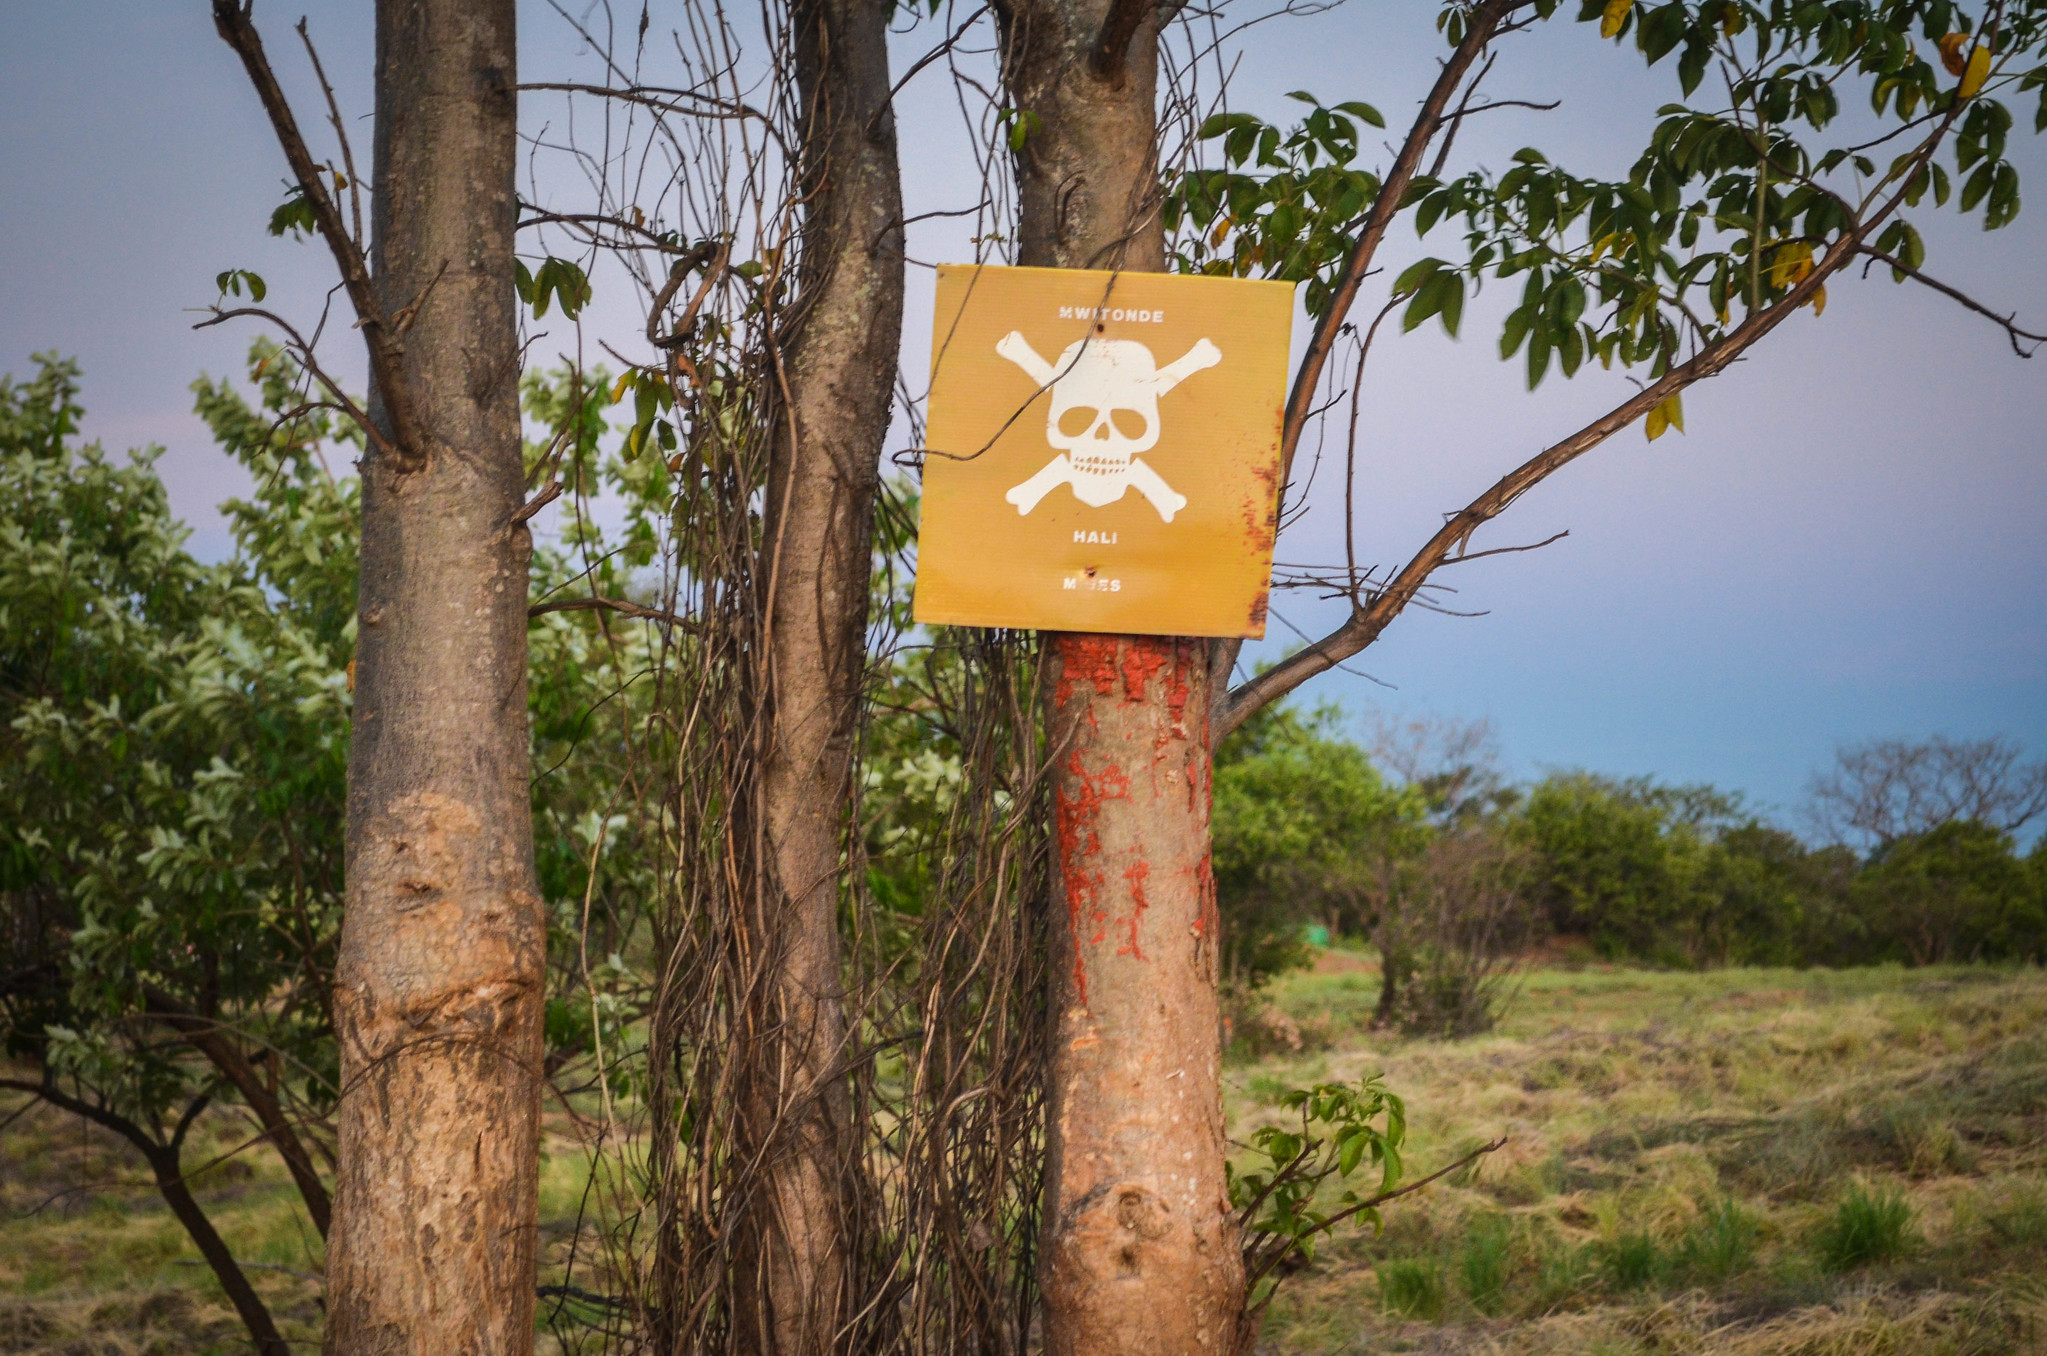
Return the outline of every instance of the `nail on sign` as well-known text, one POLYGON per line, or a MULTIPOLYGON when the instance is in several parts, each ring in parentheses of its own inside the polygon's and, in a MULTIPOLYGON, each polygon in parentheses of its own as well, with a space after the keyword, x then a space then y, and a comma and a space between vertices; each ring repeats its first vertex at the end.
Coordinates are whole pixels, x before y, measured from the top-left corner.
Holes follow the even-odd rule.
POLYGON ((1279 451, 1294 295, 1294 284, 1178 275, 960 265, 939 267, 914 611, 919 622, 1099 632, 1258 637, 1264 633, 1277 508, 1279 451))

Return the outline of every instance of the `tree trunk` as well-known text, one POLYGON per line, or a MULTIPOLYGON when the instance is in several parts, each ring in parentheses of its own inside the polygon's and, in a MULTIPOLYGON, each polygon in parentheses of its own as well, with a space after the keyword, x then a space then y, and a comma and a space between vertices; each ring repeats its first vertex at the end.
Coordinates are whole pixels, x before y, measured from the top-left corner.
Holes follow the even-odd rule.
MULTIPOLYGON (((1055 853, 1065 928, 1056 927, 1043 1264, 1047 1351, 1055 1356, 1233 1351, 1243 1317, 1243 1278, 1239 1234, 1227 1197, 1220 1090, 1217 916, 1209 855, 1211 644, 1193 639, 1068 634, 1053 638, 1051 734, 1055 759, 1055 853)), ((1004 61, 1015 104, 1039 120, 1017 158, 1022 265, 1161 271, 1165 260, 1158 201, 1155 12, 1139 15, 1120 63, 1098 52, 1103 29, 1129 19, 1103 0, 1034 0, 1003 16, 1004 61)))
POLYGON ((741 1152, 765 1157, 764 1189, 740 1244, 739 1275, 753 1285, 734 1318, 743 1349, 786 1356, 828 1351, 853 1310, 853 1191, 860 1150, 846 1084, 848 1045, 838 924, 855 741, 863 684, 878 464, 890 417, 903 305, 902 211, 886 47, 890 0, 800 0, 792 6, 795 66, 803 121, 801 183, 806 206, 796 315, 784 349, 788 401, 770 456, 766 528, 771 742, 761 779, 771 878, 762 883, 757 933, 769 942, 768 1019, 750 1061, 741 1152))
POLYGON ((514 0, 380 0, 377 11, 373 264, 375 301, 403 343, 401 377, 420 445, 407 447, 387 390, 374 390, 370 417, 403 455, 371 454, 364 463, 355 717, 349 771, 346 904, 334 1001, 343 1090, 338 1113, 339 1161, 328 1260, 327 1350, 341 1356, 453 1356, 531 1351, 535 1297, 544 915, 533 871, 526 688, 529 533, 513 521, 523 490, 513 258, 516 86, 514 0))

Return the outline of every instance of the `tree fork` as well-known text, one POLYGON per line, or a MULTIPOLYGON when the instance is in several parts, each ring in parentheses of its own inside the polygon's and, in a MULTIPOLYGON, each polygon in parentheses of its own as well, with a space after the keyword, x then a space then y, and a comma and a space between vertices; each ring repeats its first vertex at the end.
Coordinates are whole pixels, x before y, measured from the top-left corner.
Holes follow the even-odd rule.
MULTIPOLYGON (((1240 1340, 1244 1306, 1241 1239, 1226 1193, 1220 1083, 1217 917, 1209 853, 1213 644, 1188 638, 1062 634, 1051 639, 1049 725, 1055 760, 1055 944, 1042 1267, 1047 1351, 1057 1356, 1234 1351, 1240 1340)), ((1157 8, 1091 0, 1031 0, 1000 12, 1005 72, 1016 105, 1039 119, 1017 156, 1021 265, 1161 271, 1165 264, 1157 168, 1157 8)))
POLYGON ((160 1194, 202 1256, 247 1329, 258 1356, 289 1356, 290 1348, 278 1331, 270 1312, 187 1185, 181 1164, 184 1139, 212 1099, 210 1093, 195 1098, 185 1109, 168 1140, 155 1138, 133 1121, 91 1101, 62 1092, 47 1076, 41 1084, 14 1079, 0 1079, 0 1087, 26 1092, 58 1108, 99 1125, 125 1138, 148 1162, 160 1194))

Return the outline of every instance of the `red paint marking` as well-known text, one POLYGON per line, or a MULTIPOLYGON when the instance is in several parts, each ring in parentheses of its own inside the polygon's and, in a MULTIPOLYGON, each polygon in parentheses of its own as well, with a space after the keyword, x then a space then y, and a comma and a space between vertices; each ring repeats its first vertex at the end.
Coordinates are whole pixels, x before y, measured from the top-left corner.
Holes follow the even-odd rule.
POLYGON ((1278 476, 1277 467, 1267 466, 1254 471, 1254 476, 1264 487, 1263 493, 1245 502, 1244 517, 1247 542, 1256 550, 1262 552, 1271 550, 1276 536, 1275 524, 1278 502, 1276 483, 1278 476))
POLYGON ((1128 924, 1129 936, 1128 944, 1117 951, 1117 956, 1130 955, 1141 962, 1145 959, 1140 943, 1140 928, 1143 916, 1149 906, 1144 886, 1150 872, 1150 865, 1140 858, 1124 872, 1124 878, 1130 882, 1133 910, 1128 924))
POLYGON ((1082 942, 1084 921, 1098 921, 1104 916, 1096 906, 1106 876, 1089 861, 1102 853, 1097 827, 1104 801, 1129 798, 1130 778, 1114 763, 1105 763, 1098 774, 1090 778, 1079 750, 1070 754, 1065 770, 1068 775, 1055 790, 1055 823, 1059 863, 1069 917, 1069 929, 1074 952, 1074 982, 1083 1007, 1089 1002, 1082 942))
POLYGON ((1060 674, 1055 691, 1055 703, 1061 707, 1072 697, 1077 681, 1092 683, 1098 696, 1108 696, 1113 692, 1116 680, 1119 643, 1118 636, 1066 633, 1059 637, 1060 674))
POLYGON ((1132 637, 1123 653, 1121 664, 1125 704, 1143 702, 1150 682, 1173 656, 1168 645, 1150 637, 1132 637))

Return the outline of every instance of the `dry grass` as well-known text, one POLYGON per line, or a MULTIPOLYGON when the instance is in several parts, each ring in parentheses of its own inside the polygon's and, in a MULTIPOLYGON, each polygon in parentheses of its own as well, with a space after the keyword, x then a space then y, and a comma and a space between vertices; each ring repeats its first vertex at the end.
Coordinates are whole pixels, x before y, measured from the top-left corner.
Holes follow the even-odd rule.
MULTIPOLYGON (((1293 1084, 1383 1069, 1411 1106, 1413 1170, 1422 1172, 1503 1131, 1510 1143, 1470 1178, 1444 1183, 1389 1217, 1386 1235, 1346 1234, 1285 1283, 1268 1319, 1264 1348, 1275 1356, 1402 1351, 1520 1356, 1709 1353, 1749 1356, 2047 1352, 2047 975, 2011 970, 1724 971, 1698 975, 1562 968, 1532 973, 1499 1032, 1463 1042, 1386 1040, 1367 1029, 1377 978, 1358 957, 1333 957, 1327 973, 1294 977, 1276 995, 1301 1048, 1232 1065, 1230 1111, 1240 1136, 1293 1084), (1830 1271, 1823 1239, 1854 1185, 1872 1196, 1900 1192, 1911 1211, 1904 1252, 1891 1260, 1830 1271), (1408 1305, 1434 1317, 1389 1316, 1375 1268, 1395 1261, 1408 1305)), ((50 1110, 34 1110, 0 1132, 0 1353, 126 1356, 247 1350, 234 1315, 125 1146, 50 1110)), ((317 1340, 320 1248, 281 1169, 265 1152, 239 1153, 201 1178, 199 1192, 239 1258, 265 1265, 253 1277, 292 1339, 317 1340)), ((557 1268, 575 1239, 585 1160, 561 1137, 543 1175, 543 1240, 557 1268)), ((188 1161, 200 1164, 246 1139, 246 1127, 225 1112, 201 1125, 188 1161)))
POLYGON ((1413 1170, 1422 1172, 1504 1132, 1510 1142, 1477 1172, 1390 1216, 1385 1236, 1348 1235, 1286 1283, 1267 1320, 1263 1350, 1286 1356, 1385 1351, 1500 1353, 1984 1353, 2047 1351, 2047 979, 2038 971, 1983 969, 1662 973, 1601 969, 1536 971, 1497 1033, 1470 1041, 1400 1041, 1366 1029, 1377 980, 1355 961, 1286 982, 1275 995, 1306 1047, 1245 1062, 1233 1069, 1232 1122, 1240 1133, 1263 1118, 1284 1086, 1381 1070, 1410 1103, 1413 1170), (1861 1264, 1837 1240, 1870 1206, 1895 1194, 1911 1212, 1896 1255, 1861 1264), (1377 1274, 1385 1264, 1399 1301, 1422 1270, 1442 1276, 1445 1296, 1432 1322, 1398 1316, 1377 1274))
MULTIPOLYGON (((0 1356, 29 1352, 54 1356, 243 1356, 249 1349, 245 1330, 185 1234, 163 1204, 138 1156, 116 1137, 48 1108, 29 1108, 0 1133, 0 1356)), ((265 1150, 247 1148, 250 1126, 231 1110, 204 1116, 187 1145, 187 1167, 207 1166, 194 1180, 195 1192, 270 1308, 287 1340, 307 1352, 318 1350, 323 1249, 281 1164, 265 1150)), ((541 1241, 551 1280, 560 1280, 585 1206, 586 1159, 570 1139, 550 1137, 541 1182, 541 1241)), ((27 1100, 10 1094, 0 1101, 0 1121, 27 1100)), ((587 1268, 579 1265, 576 1279, 587 1286, 587 1268)), ((560 1325, 573 1341, 576 1324, 560 1325)))

